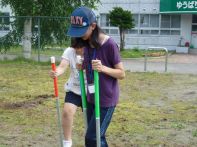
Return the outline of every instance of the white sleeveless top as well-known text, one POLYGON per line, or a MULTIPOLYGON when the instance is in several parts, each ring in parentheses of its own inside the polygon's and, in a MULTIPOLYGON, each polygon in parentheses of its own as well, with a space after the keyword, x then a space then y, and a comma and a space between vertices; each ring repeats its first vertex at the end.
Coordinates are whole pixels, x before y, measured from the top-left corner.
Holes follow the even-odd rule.
MULTIPOLYGON (((68 81, 66 82, 64 87, 65 91, 71 91, 79 95, 81 95, 80 84, 79 76, 79 72, 76 67, 76 60, 77 62, 76 56, 76 52, 74 48, 70 47, 66 48, 68 49, 65 49, 64 54, 63 52, 62 58, 69 61, 70 69, 70 75, 68 81)), ((84 80, 85 82, 87 81, 85 80, 84 80)))

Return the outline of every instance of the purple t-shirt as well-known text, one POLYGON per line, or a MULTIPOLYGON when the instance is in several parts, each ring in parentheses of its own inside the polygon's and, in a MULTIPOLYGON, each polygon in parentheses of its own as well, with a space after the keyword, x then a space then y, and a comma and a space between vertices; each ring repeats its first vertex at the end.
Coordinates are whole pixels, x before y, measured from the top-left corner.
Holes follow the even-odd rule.
MULTIPOLYGON (((84 55, 84 64, 86 71, 86 75, 88 84, 93 83, 93 72, 91 66, 90 67, 92 58, 93 59, 96 59, 101 60, 102 64, 108 67, 113 68, 114 68, 115 65, 121 62, 120 54, 119 53, 119 49, 117 45, 112 38, 109 38, 99 49, 85 48, 84 55)), ((100 72, 99 75, 99 80, 100 100, 100 106, 103 107, 107 107, 116 106, 116 105, 118 102, 119 94, 119 90, 118 81, 117 79, 105 74, 100 72)), ((93 103, 94 103, 94 94, 89 94, 88 92, 87 96, 88 98, 88 102, 93 103)))

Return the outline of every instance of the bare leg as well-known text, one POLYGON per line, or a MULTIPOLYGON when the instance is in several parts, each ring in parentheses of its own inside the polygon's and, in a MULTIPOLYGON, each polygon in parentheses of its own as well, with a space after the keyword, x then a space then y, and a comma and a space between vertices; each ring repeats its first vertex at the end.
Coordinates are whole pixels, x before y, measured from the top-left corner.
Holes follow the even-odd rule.
POLYGON ((72 141, 72 128, 74 115, 77 109, 77 106, 71 103, 65 103, 64 106, 62 120, 62 125, 63 129, 64 137, 65 140, 72 141))

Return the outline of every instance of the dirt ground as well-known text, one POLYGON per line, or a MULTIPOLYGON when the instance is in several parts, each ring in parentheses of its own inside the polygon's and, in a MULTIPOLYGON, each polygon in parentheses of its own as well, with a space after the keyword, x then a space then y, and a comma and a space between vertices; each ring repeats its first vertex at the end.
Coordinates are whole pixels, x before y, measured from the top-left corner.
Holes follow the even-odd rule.
MULTIPOLYGON (((120 81, 120 100, 114 114, 113 118, 106 135, 110 147, 137 147, 146 146, 150 147, 154 146, 158 147, 196 147, 197 141, 197 79, 196 75, 184 74, 168 74, 127 72, 124 80, 120 81)), ((53 97, 53 85, 47 74, 51 66, 36 65, 32 65, 28 63, 10 64, 5 63, 0 65, 0 129, 0 147, 55 147, 59 145, 59 138, 57 126, 57 118, 55 105, 55 101, 53 97)), ((82 112, 79 108, 75 117, 73 128, 73 147, 84 147, 84 129, 82 112)), ((63 101, 64 93, 62 88, 68 73, 59 80, 61 108, 63 105, 63 101)))

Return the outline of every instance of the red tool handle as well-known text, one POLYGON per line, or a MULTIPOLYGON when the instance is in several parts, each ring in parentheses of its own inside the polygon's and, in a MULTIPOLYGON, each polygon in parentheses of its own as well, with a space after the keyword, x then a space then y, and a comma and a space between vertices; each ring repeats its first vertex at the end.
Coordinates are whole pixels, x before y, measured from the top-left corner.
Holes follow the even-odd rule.
MULTIPOLYGON (((55 77, 54 80, 54 92, 56 99, 58 96, 58 90, 57 81, 57 77, 55 77)), ((51 66, 53 71, 56 71, 55 58, 53 57, 51 57, 51 66)))

